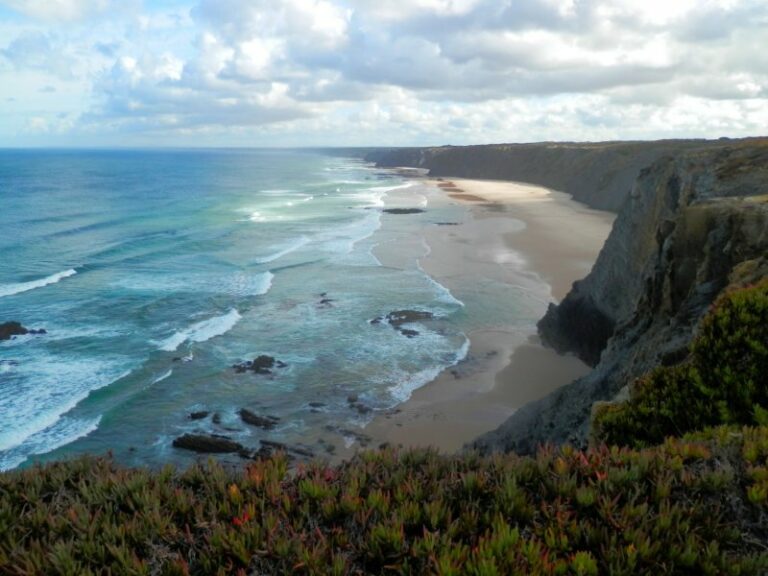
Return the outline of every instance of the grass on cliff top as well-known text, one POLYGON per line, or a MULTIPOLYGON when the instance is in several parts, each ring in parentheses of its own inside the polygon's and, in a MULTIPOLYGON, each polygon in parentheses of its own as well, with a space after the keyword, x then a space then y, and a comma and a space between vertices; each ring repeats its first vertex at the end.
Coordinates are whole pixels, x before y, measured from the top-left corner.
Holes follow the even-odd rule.
POLYGON ((584 451, 543 448, 535 458, 510 455, 445 457, 426 451, 399 453, 389 450, 367 453, 334 469, 315 464, 289 475, 284 457, 278 456, 253 464, 242 474, 227 472, 214 463, 178 473, 169 467, 161 472, 120 468, 108 460, 88 458, 0 474, 0 574, 444 574, 507 575, 768 574, 768 428, 724 428, 691 440, 671 439, 658 448, 639 450, 601 447, 584 451))

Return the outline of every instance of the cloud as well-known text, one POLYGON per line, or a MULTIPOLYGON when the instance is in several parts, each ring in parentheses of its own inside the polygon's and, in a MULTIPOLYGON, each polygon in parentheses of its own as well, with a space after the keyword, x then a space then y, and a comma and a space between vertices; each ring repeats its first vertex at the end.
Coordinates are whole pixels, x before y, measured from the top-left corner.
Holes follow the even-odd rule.
POLYGON ((128 0, 1 0, 0 4, 32 18, 53 22, 71 22, 106 13, 122 12, 130 5, 136 3, 128 0))
MULTIPOLYGON (((165 134, 181 143, 189 133, 245 136, 298 143, 356 137, 403 143, 440 142, 442 137, 458 142, 501 140, 586 139, 688 135, 720 135, 731 127, 734 135, 764 131, 762 108, 768 108, 768 52, 764 49, 768 10, 765 0, 378 0, 193 0, 159 4, 100 0, 61 0, 42 3, 7 0, 4 4, 43 23, 16 29, 0 21, 0 32, 13 31, 0 53, 15 70, 49 74, 34 90, 55 84, 54 78, 80 78, 88 87, 87 104, 70 112, 70 125, 95 133, 165 134), (55 27, 45 22, 69 22, 70 27, 55 27), (82 25, 91 18, 98 26, 82 25), (696 123, 694 114, 707 114, 696 123)), ((9 78, 0 68, 0 84, 9 78)))

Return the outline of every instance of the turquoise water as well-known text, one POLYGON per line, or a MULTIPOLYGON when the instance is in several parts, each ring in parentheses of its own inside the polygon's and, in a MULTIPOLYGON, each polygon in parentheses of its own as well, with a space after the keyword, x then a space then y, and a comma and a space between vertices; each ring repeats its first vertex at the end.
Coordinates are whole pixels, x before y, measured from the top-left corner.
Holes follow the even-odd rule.
MULTIPOLYGON (((382 214, 383 202, 394 193, 406 198, 413 184, 354 159, 301 151, 226 151, 164 152, 0 151, 0 321, 17 320, 31 328, 46 328, 47 335, 21 337, 0 344, 0 468, 5 469, 67 454, 110 451, 128 464, 186 463, 195 456, 170 447, 173 438, 185 432, 222 433, 254 448, 261 437, 296 442, 335 428, 362 426, 377 412, 396 405, 443 369, 461 360, 467 352, 467 313, 463 303, 419 269, 417 252, 403 267, 383 266, 374 255, 377 242, 393 240, 393 230, 462 218, 462 207, 445 206, 407 217, 382 214), (421 335, 411 340, 386 325, 369 323, 372 318, 403 308, 432 311, 438 319, 416 326, 421 335), (232 364, 262 354, 272 355, 288 365, 271 375, 235 374, 232 364), (267 432, 241 424, 237 411, 242 407, 281 418, 277 429, 267 432), (220 414, 220 422, 189 420, 189 413, 200 409, 220 414), (351 409, 346 398, 354 394, 375 412, 362 415, 351 409)), ((421 189, 417 205, 427 205, 429 194, 421 189)))

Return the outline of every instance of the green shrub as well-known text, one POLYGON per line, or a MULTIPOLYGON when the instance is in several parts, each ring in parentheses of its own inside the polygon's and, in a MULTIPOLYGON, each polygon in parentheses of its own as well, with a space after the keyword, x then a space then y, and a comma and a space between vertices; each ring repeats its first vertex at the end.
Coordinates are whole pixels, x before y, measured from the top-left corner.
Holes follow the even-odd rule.
POLYGON ((703 321, 700 332, 691 349, 695 364, 718 406, 722 421, 726 423, 749 423, 754 418, 755 406, 768 407, 768 279, 755 286, 732 292, 719 299, 712 310, 703 321))
POLYGON ((400 454, 391 450, 367 453, 334 469, 314 464, 290 474, 281 456, 255 463, 241 473, 227 472, 213 462, 178 473, 169 468, 159 472, 121 468, 107 460, 89 458, 0 474, 0 574, 498 574, 567 575, 622 574, 766 574, 768 554, 764 546, 768 455, 768 428, 718 429, 708 436, 686 440, 672 439, 655 449, 597 448, 582 452, 569 447, 542 449, 536 457, 466 455, 447 458, 425 450, 400 454))
POLYGON ((744 424, 765 423, 763 415, 768 405, 768 280, 754 286, 726 293, 716 303, 704 319, 699 332, 691 347, 691 355, 686 363, 673 367, 661 367, 632 384, 629 401, 621 404, 608 404, 597 409, 593 421, 593 437, 599 441, 639 447, 658 444, 668 436, 675 436, 706 427, 729 423, 744 424))

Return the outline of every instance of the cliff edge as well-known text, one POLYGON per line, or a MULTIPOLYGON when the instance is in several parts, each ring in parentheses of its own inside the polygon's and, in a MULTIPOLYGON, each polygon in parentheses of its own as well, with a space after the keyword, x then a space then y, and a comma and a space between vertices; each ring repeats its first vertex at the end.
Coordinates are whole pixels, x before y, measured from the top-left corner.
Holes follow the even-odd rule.
POLYGON ((641 171, 589 276, 578 282, 559 305, 552 305, 538 326, 543 340, 562 352, 574 352, 596 367, 591 373, 539 401, 523 407, 497 430, 483 436, 471 445, 484 452, 505 451, 532 452, 539 443, 585 442, 593 402, 613 399, 634 379, 657 365, 671 365, 684 360, 697 325, 715 298, 728 286, 748 284, 768 275, 768 140, 748 140, 684 151, 661 159, 641 171))

